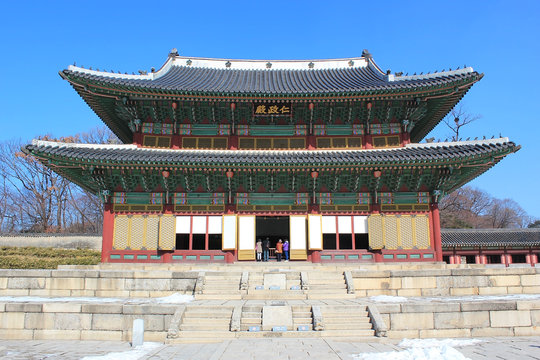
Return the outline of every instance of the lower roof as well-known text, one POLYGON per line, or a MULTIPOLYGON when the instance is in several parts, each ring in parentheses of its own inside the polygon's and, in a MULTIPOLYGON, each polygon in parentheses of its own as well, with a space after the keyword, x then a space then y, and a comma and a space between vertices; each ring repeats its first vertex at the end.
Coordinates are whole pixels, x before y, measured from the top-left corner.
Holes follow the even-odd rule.
POLYGON ((70 159, 81 164, 94 163, 154 165, 211 166, 232 167, 236 166, 275 167, 302 166, 358 166, 408 164, 438 164, 482 157, 489 154, 495 157, 517 151, 521 147, 505 138, 497 139, 439 143, 408 144, 404 147, 376 149, 338 150, 201 150, 145 148, 134 145, 102 145, 65 143, 35 140, 25 147, 25 151, 39 157, 70 159))

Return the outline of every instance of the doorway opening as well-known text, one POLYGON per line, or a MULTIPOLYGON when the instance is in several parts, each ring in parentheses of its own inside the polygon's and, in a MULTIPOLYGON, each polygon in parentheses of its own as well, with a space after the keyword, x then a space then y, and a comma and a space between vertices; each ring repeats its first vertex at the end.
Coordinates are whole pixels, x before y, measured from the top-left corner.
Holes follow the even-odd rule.
POLYGON ((287 216, 256 216, 256 237, 255 241, 259 239, 263 240, 268 237, 270 241, 270 257, 275 257, 274 252, 277 243, 280 238, 283 242, 286 240, 290 240, 290 218, 287 216))

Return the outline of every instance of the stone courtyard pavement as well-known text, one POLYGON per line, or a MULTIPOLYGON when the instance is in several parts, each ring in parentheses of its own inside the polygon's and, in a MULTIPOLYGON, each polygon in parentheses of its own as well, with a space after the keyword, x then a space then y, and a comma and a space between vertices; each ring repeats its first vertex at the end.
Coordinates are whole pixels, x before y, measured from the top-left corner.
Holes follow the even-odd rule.
MULTIPOLYGON (((245 359, 278 360, 285 359, 346 360, 378 358, 399 359, 418 359, 406 346, 398 346, 400 340, 386 339, 379 339, 362 342, 353 340, 272 338, 274 339, 237 339, 216 343, 192 343, 171 345, 156 343, 147 343, 141 348, 132 349, 129 343, 124 342, 90 341, 72 341, 0 340, 0 359, 27 360, 47 359, 51 360, 90 359, 123 360, 148 359, 159 360, 163 359, 194 360, 241 360, 245 359), (381 353, 393 352, 382 357, 381 353)), ((540 337, 499 337, 497 338, 481 338, 478 344, 463 346, 452 346, 466 359, 515 359, 524 360, 535 359, 540 360, 540 337)), ((445 349, 440 357, 432 357, 439 359, 459 359, 460 354, 451 353, 445 349)))

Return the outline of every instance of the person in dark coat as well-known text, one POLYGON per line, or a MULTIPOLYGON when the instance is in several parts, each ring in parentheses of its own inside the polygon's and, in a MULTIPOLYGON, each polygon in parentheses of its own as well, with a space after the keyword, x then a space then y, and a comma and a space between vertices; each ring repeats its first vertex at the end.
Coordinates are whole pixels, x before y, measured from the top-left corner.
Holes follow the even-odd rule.
POLYGON ((263 261, 268 261, 269 257, 269 253, 270 241, 268 237, 266 237, 263 242, 262 244, 263 256, 263 261))

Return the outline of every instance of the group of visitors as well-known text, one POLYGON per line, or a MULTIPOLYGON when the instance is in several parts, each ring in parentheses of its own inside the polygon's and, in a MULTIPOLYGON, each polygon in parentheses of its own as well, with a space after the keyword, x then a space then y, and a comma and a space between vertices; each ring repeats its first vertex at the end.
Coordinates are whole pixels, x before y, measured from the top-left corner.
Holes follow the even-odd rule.
MULTIPOLYGON (((264 240, 258 239, 256 243, 256 261, 268 261, 269 257, 270 247, 270 240, 267 236, 264 240)), ((275 253, 278 262, 281 262, 283 255, 286 262, 289 260, 289 241, 287 240, 284 241, 280 238, 276 244, 275 253)))

